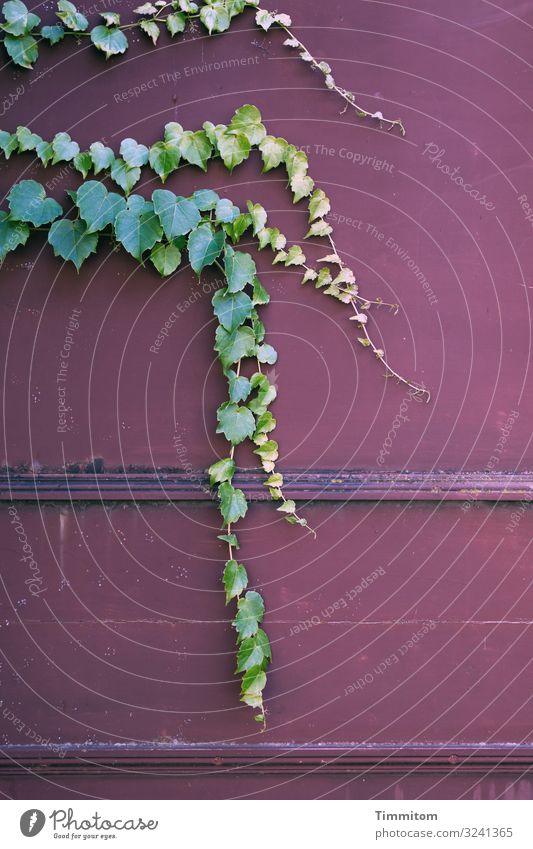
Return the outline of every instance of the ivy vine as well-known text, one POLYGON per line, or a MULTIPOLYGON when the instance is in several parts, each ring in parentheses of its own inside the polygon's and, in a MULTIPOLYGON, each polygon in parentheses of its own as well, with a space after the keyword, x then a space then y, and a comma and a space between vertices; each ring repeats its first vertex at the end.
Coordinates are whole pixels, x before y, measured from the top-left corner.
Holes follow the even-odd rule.
MULTIPOLYGON (((241 678, 241 700, 256 711, 255 720, 266 723, 263 696, 272 655, 269 638, 261 626, 265 615, 264 599, 258 591, 250 588, 246 567, 238 561, 239 542, 235 527, 249 510, 245 493, 232 484, 236 469, 235 447, 249 440, 266 476, 265 486, 286 521, 314 534, 292 499, 285 498, 283 476, 276 468, 280 448, 272 436, 277 424, 270 408, 277 395, 262 367, 277 362, 277 351, 268 342, 260 310, 269 303, 269 294, 260 281, 252 254, 235 249, 246 232, 256 240, 259 248, 273 252, 273 263, 300 270, 303 284, 312 281, 317 289, 349 306, 358 329, 357 342, 372 351, 385 368, 385 375, 395 378, 429 401, 429 392, 393 369, 370 335, 368 325, 370 308, 384 306, 397 312, 398 306, 362 296, 353 272, 341 259, 328 218, 332 208, 328 197, 309 175, 307 155, 283 138, 268 135, 257 107, 248 104, 237 109, 228 125, 205 122, 200 130, 186 130, 176 121, 165 125, 163 137, 148 147, 132 138, 122 139, 118 152, 96 140, 85 151, 64 131, 47 141, 28 127, 19 126, 12 132, 0 129, 0 150, 7 160, 14 154, 29 154, 46 167, 66 162, 84 178, 80 187, 67 191, 70 203, 67 210, 35 179, 22 179, 7 194, 7 209, 0 210, 0 262, 28 241, 33 231, 44 231, 55 255, 79 269, 105 239, 112 248, 120 246, 143 267, 147 262, 163 277, 171 277, 187 259, 198 279, 207 267, 216 267, 226 283, 211 299, 217 324, 214 347, 227 382, 227 399, 217 408, 217 430, 228 442, 227 456, 213 463, 209 469, 210 483, 217 495, 223 524, 218 538, 228 547, 222 579, 227 603, 236 605, 232 621, 237 641, 236 672, 241 678), (294 204, 306 199, 309 227, 305 238, 326 240, 328 252, 313 263, 299 244, 288 245, 286 236, 269 222, 263 205, 249 200, 245 211, 210 189, 199 189, 187 198, 160 187, 148 198, 132 192, 148 166, 163 183, 184 163, 206 171, 210 160, 219 159, 231 173, 256 150, 260 154, 264 172, 284 168, 294 204), (112 183, 121 191, 109 190, 112 183)), ((68 0, 57 0, 56 23, 45 25, 19 0, 9 0, 3 6, 3 45, 13 63, 30 70, 39 56, 39 38, 54 46, 70 35, 80 42, 86 36, 107 59, 124 53, 128 47, 127 30, 138 28, 156 45, 164 26, 172 38, 199 22, 210 35, 228 30, 234 17, 254 6, 256 24, 266 32, 275 26, 286 32, 285 46, 296 49, 300 58, 322 75, 326 88, 336 92, 362 118, 370 118, 405 133, 402 122, 361 108, 352 92, 337 85, 328 62, 317 60, 293 32, 290 16, 258 8, 258 0, 180 0, 147 2, 133 10, 139 20, 122 25, 118 12, 101 12, 102 22, 90 29, 88 19, 68 0)))
POLYGON ((128 48, 127 31, 137 29, 144 33, 155 47, 164 27, 171 37, 184 33, 187 27, 194 28, 198 20, 210 36, 214 33, 222 33, 230 28, 232 20, 250 7, 256 8, 255 23, 265 32, 276 26, 288 36, 282 44, 297 50, 299 57, 322 75, 326 88, 336 92, 345 102, 345 109, 353 106, 359 118, 371 118, 390 129, 397 127, 401 134, 406 135, 401 119, 388 119, 379 111, 372 112, 357 104, 354 93, 336 84, 328 62, 317 60, 291 30, 292 21, 289 15, 258 8, 259 0, 202 0, 198 3, 187 0, 150 0, 132 10, 139 18, 135 22, 122 24, 119 12, 105 11, 98 14, 104 21, 89 29, 89 20, 68 0, 58 0, 55 14, 58 22, 40 27, 41 19, 29 10, 22 0, 7 0, 2 7, 4 21, 0 26, 4 34, 2 41, 5 49, 14 64, 26 69, 32 69, 39 55, 39 39, 53 46, 72 36, 79 42, 88 37, 95 48, 105 55, 106 60, 125 53, 128 48))

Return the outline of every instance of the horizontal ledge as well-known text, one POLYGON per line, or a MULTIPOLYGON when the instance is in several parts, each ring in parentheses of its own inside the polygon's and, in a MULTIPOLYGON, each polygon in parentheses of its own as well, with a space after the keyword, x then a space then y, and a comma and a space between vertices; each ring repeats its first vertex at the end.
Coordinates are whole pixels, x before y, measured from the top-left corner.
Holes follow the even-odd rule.
MULTIPOLYGON (((440 501, 444 500, 467 501, 533 501, 533 473, 435 472, 378 472, 321 470, 312 471, 284 470, 285 494, 298 501, 402 500, 440 501)), ((205 470, 190 471, 120 472, 103 472, 99 474, 50 472, 35 474, 11 472, 0 475, 0 500, 105 501, 208 501, 214 499, 205 470)), ((265 476, 261 472, 241 470, 234 477, 234 484, 242 489, 250 500, 268 500, 269 496, 264 484, 265 476)))
POLYGON ((359 773, 369 770, 385 773, 404 773, 411 770, 435 773, 485 773, 490 770, 499 774, 533 771, 533 747, 515 744, 490 746, 484 745, 456 746, 452 745, 396 747, 388 746, 356 746, 349 749, 346 744, 321 746, 257 745, 242 746, 224 745, 157 745, 120 746, 56 744, 54 753, 50 742, 46 747, 4 746, 0 751, 0 775, 18 775, 32 773, 43 775, 108 774, 118 766, 122 778, 130 770, 134 778, 139 773, 183 775, 188 774, 219 774, 243 771, 256 774, 295 773, 303 774, 313 770, 340 774, 359 773))

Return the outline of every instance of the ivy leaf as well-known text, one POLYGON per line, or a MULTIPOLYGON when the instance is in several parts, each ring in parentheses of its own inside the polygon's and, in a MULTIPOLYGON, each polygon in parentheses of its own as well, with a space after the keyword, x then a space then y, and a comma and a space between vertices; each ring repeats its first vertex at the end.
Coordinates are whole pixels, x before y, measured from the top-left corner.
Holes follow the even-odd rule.
POLYGON ((215 340, 215 349, 218 353, 224 370, 240 360, 241 358, 254 356, 256 347, 256 341, 252 328, 246 326, 240 327, 230 333, 221 326, 216 329, 215 340))
POLYGON ((274 462, 279 458, 278 443, 274 440, 269 440, 253 451, 256 454, 263 460, 270 462, 274 462))
POLYGON ((226 7, 223 2, 215 2, 210 5, 203 6, 200 10, 200 19, 211 35, 213 31, 218 32, 222 32, 228 29, 230 25, 230 15, 226 7))
POLYGON ((220 500, 220 509, 225 525, 233 524, 246 515, 247 509, 247 502, 244 493, 239 489, 235 489, 230 482, 222 482, 218 488, 218 496, 220 500))
POLYGON ((89 149, 94 168, 95 175, 112 166, 115 159, 115 156, 113 150, 106 146, 104 146, 102 142, 95 142, 91 144, 89 149))
POLYGON ((259 362, 268 364, 272 365, 276 363, 278 355, 275 349, 271 345, 267 344, 263 344, 257 347, 257 358, 259 362))
POLYGON ((241 548, 238 542, 237 534, 232 533, 227 534, 222 534, 217 536, 217 538, 224 542, 228 543, 228 544, 237 549, 241 548))
POLYGON ((223 483, 231 480, 235 472, 235 461, 231 458, 225 458, 218 461, 211 465, 208 471, 210 476, 210 486, 212 487, 217 484, 223 483))
POLYGON ((167 140, 162 142, 157 142, 149 149, 149 161, 150 165, 164 183, 169 175, 178 168, 181 156, 178 144, 173 140, 167 140))
POLYGON ((182 126, 177 122, 169 122, 165 125, 164 132, 164 142, 178 142, 182 135, 184 131, 182 126))
POLYGON ((0 148, 4 154, 7 161, 10 158, 11 154, 17 150, 18 146, 18 141, 16 135, 0 129, 0 148))
POLYGON ((158 25, 154 21, 142 20, 139 24, 140 28, 145 32, 152 41, 155 46, 160 34, 160 30, 158 25))
POLYGON ((249 379, 243 376, 237 376, 236 372, 230 369, 227 374, 229 386, 229 398, 231 402, 238 403, 247 399, 251 391, 251 385, 249 379))
POLYGON ((251 316, 253 309, 253 304, 251 299, 245 292, 230 293, 225 289, 221 289, 214 294, 212 301, 214 311, 220 323, 226 330, 230 332, 245 322, 251 316))
MULTIPOLYGON (((240 213, 230 224, 229 222, 225 224, 224 228, 232 240, 234 244, 239 242, 243 234, 252 224, 252 216, 248 213, 240 213)), ((237 210, 236 206, 233 210, 237 210)))
POLYGON ((296 503, 291 499, 287 499, 276 509, 280 512, 288 514, 295 514, 296 510, 296 503))
POLYGON ((200 211, 207 211, 215 208, 219 200, 219 197, 217 193, 208 189, 202 189, 194 192, 191 199, 200 211))
POLYGON ((62 206, 52 198, 47 198, 44 187, 39 183, 33 180, 23 180, 13 186, 8 196, 9 207, 13 218, 19 221, 28 222, 37 227, 50 223, 63 214, 62 206))
POLYGON ((264 615, 264 602, 260 594, 254 591, 248 591, 244 597, 239 599, 238 604, 238 611, 233 624, 237 631, 240 641, 253 636, 257 633, 258 627, 262 620, 264 615))
POLYGON ((253 228, 253 234, 257 235, 259 231, 265 228, 267 220, 267 214, 263 206, 258 203, 254 204, 250 201, 247 201, 247 207, 252 220, 253 228))
POLYGON ((67 28, 74 31, 83 32, 87 30, 89 24, 87 19, 83 14, 79 13, 75 6, 68 0, 58 0, 57 6, 59 11, 56 12, 57 17, 59 17, 67 28))
POLYGON ((262 28, 263 30, 268 31, 275 22, 275 18, 268 10, 259 9, 256 15, 256 24, 262 28))
POLYGON ((323 190, 317 188, 314 192, 309 201, 309 221, 310 223, 319 218, 323 218, 331 211, 331 204, 329 199, 323 190))
POLYGON ((55 136, 51 143, 54 154, 52 164, 56 164, 61 161, 67 162, 73 160, 74 158, 80 151, 78 143, 73 141, 68 133, 64 132, 58 132, 55 136))
POLYGON ((324 219, 320 219, 315 221, 314 221, 306 234, 305 238, 314 237, 324 237, 330 234, 333 230, 332 226, 328 224, 324 219))
POLYGON ((34 133, 24 126, 18 126, 15 135, 17 140, 19 153, 20 152, 35 150, 36 148, 43 140, 40 136, 34 133))
POLYGON ((94 233, 90 234, 84 221, 78 219, 74 221, 63 219, 52 224, 48 234, 48 241, 51 245, 55 255, 73 263, 78 271, 90 254, 96 251, 98 240, 98 235, 94 233))
POLYGON ((201 217, 196 205, 186 198, 174 195, 170 190, 157 190, 153 192, 152 199, 155 211, 162 225, 166 238, 172 240, 178 236, 185 235, 195 228, 200 221, 201 217))
POLYGON ((233 445, 238 445, 246 439, 252 436, 255 430, 255 419, 252 413, 245 407, 241 407, 231 402, 226 402, 217 409, 217 418, 219 425, 216 432, 223 433, 226 439, 233 445))
POLYGON ((87 232, 96 232, 102 230, 114 221, 118 213, 124 210, 126 205, 125 199, 115 193, 109 193, 103 184, 97 181, 89 181, 81 185, 76 194, 76 204, 79 208, 81 217, 86 223, 88 227, 87 232))
POLYGON ((186 23, 186 19, 184 15, 178 12, 169 15, 166 19, 165 23, 168 30, 172 37, 179 33, 181 33, 184 31, 186 23))
POLYGON ((146 201, 141 195, 133 194, 128 197, 126 201, 126 209, 139 215, 145 213, 154 213, 153 205, 150 201, 146 201))
POLYGON ((243 678, 241 689, 241 701, 254 708, 261 708, 263 704, 262 696, 262 692, 266 684, 266 673, 260 668, 254 667, 247 671, 243 678))
POLYGON ((135 14, 145 15, 156 14, 158 10, 153 4, 149 2, 145 2, 142 6, 137 7, 133 10, 135 14))
POLYGON ((266 137, 266 129, 261 120, 261 114, 257 107, 248 104, 237 109, 228 127, 230 131, 245 135, 251 145, 257 145, 266 137))
POLYGON ((65 36, 65 31, 62 25, 56 24, 58 25, 43 26, 41 29, 41 36, 45 39, 49 41, 50 45, 54 45, 62 41, 65 36))
POLYGON ((225 238, 224 232, 221 229, 214 233, 210 225, 206 223, 199 226, 190 233, 188 241, 188 250, 191 266, 198 276, 205 267, 213 264, 220 254, 224 246, 225 238))
POLYGON ((171 244, 166 245, 158 244, 153 249, 150 255, 150 259, 156 269, 162 277, 168 276, 174 272, 180 264, 181 260, 181 252, 175 245, 171 244))
POLYGON ((31 35, 17 36, 6 34, 4 38, 4 46, 10 57, 16 65, 28 69, 32 69, 34 63, 38 57, 38 48, 36 40, 31 35))
POLYGON ((179 7, 183 12, 193 14, 198 11, 198 5, 190 0, 178 0, 179 7))
POLYGON ((285 159, 285 155, 288 145, 287 141, 280 137, 275 137, 268 135, 260 142, 259 147, 262 155, 263 165, 263 174, 280 165, 285 159))
POLYGON ((231 173, 234 168, 248 158, 251 148, 248 138, 243 133, 231 134, 224 132, 217 136, 217 146, 224 164, 231 173))
POLYGON ((293 245, 289 250, 284 258, 284 262, 285 266, 298 266, 305 265, 306 258, 300 246, 298 245, 293 245))
POLYGON ((211 156, 213 148, 204 130, 196 132, 188 131, 184 132, 179 141, 179 149, 182 156, 186 161, 199 167, 206 172, 207 164, 211 156))
POLYGON ((226 245, 224 256, 224 261, 225 273, 229 292, 236 292, 243 289, 249 283, 251 283, 256 275, 256 266, 252 257, 248 254, 244 252, 236 251, 230 246, 226 245))
POLYGON ((295 175, 291 180, 290 184, 294 195, 294 203, 296 203, 304 197, 309 196, 313 190, 314 186, 314 182, 311 177, 304 175, 295 175))
POLYGON ((232 201, 226 198, 223 198, 218 200, 215 211, 215 219, 217 223, 231 223, 239 216, 240 210, 234 205, 232 201))
POLYGON ((239 597, 248 584, 248 578, 246 570, 243 565, 232 559, 226 562, 223 574, 223 582, 226 594, 226 605, 235 597, 239 597))
POLYGON ((43 141, 38 144, 36 148, 36 152, 38 157, 45 167, 50 163, 53 158, 53 149, 51 143, 43 141))
POLYGON ((30 231, 27 224, 12 220, 5 211, 0 211, 0 261, 3 261, 8 253, 15 250, 20 245, 24 245, 28 239, 30 231))
POLYGON ((142 261, 142 257, 145 251, 152 249, 156 242, 160 240, 163 232, 157 217, 150 211, 139 214, 125 209, 117 215, 115 222, 115 231, 117 239, 132 256, 139 261, 142 261))
POLYGON ((120 158, 118 158, 113 161, 111 168, 111 177, 115 183, 121 187, 127 196, 130 193, 132 189, 140 179, 141 175, 141 169, 139 166, 133 167, 128 166, 126 162, 120 158))
POLYGON ((88 174, 92 167, 92 160, 89 152, 81 152, 75 156, 73 162, 75 169, 81 173, 84 179, 86 178, 88 174))
POLYGON ((268 304, 270 300, 270 296, 266 290, 262 285, 258 277, 256 276, 253 281, 253 288, 252 301, 254 306, 260 305, 264 305, 268 304))
POLYGON ((135 167, 142 166, 148 162, 149 151, 145 145, 137 143, 133 138, 126 138, 122 140, 119 151, 121 156, 129 167, 135 167))
POLYGON ((2 12, 5 18, 5 23, 1 24, 1 29, 8 34, 15 36, 20 36, 28 34, 32 29, 40 23, 40 18, 36 15, 30 12, 24 3, 19 0, 8 0, 2 7, 2 12))
POLYGON ((111 56, 125 53, 128 48, 128 41, 124 33, 116 27, 110 27, 103 25, 98 25, 91 31, 90 38, 95 47, 104 53, 107 60, 111 56))
POLYGON ((237 665, 236 672, 241 673, 250 670, 254 667, 264 668, 272 658, 270 643, 267 635, 262 629, 258 629, 257 633, 252 637, 244 639, 240 645, 237 657, 237 665))
POLYGON ((100 15, 103 19, 105 23, 108 27, 119 26, 120 24, 120 14, 115 12, 107 12, 105 11, 100 13, 100 15))

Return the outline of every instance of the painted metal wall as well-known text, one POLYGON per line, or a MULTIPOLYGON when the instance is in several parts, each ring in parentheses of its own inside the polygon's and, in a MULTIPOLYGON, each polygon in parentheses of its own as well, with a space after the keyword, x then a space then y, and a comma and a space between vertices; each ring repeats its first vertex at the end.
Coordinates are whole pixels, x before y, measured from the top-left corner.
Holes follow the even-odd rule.
MULTIPOLYGON (((226 123, 237 106, 253 101, 261 110, 269 131, 307 149, 313 178, 331 195, 337 245, 357 273, 363 293, 401 304, 397 317, 382 309, 375 319, 390 361, 433 390, 431 405, 421 404, 394 382, 382 380, 380 365, 357 345, 344 307, 299 284, 297 275, 257 255, 261 276, 273 296, 265 322, 280 355, 273 377, 280 392, 275 406, 283 469, 319 536, 316 542, 282 522, 263 499, 251 452, 238 448, 241 483, 257 501, 244 523, 242 556, 266 600, 275 658, 268 686, 268 731, 262 734, 239 701, 233 670, 234 643, 219 584, 224 552, 214 533, 220 519, 205 486, 204 470, 224 448, 212 424, 225 391, 212 348, 211 296, 221 282, 207 274, 200 287, 186 267, 165 283, 121 254, 102 251, 77 273, 54 259, 40 235, 7 259, 1 271, 4 414, 2 536, 1 788, 13 797, 316 797, 532 797, 531 512, 530 275, 533 177, 530 140, 533 2, 392 2, 335 0, 323 5, 286 0, 299 34, 314 53, 334 65, 337 79, 372 107, 406 120, 406 138, 354 119, 308 68, 282 47, 282 33, 260 34, 250 12, 219 37, 162 38, 157 51, 135 41, 125 59, 106 63, 90 49, 64 44, 47 51, 30 75, 4 67, 1 81, 6 98, 22 86, 23 92, 2 116, 3 129, 26 123, 46 138, 64 128, 85 147, 98 138, 116 148, 126 135, 150 145, 170 119, 196 129, 205 119, 226 123), (75 319, 68 367, 66 428, 59 419, 56 371, 72 315, 75 319), (39 566, 42 593, 31 596, 19 525, 39 566)), ((216 164, 204 175, 188 169, 171 176, 167 185, 181 195, 207 185, 241 203, 260 200, 288 237, 299 240, 306 230, 305 212, 291 205, 281 174, 261 175, 257 156, 230 175, 216 164)), ((77 181, 70 169, 43 170, 22 156, 0 166, 4 194, 18 176, 41 178, 59 200, 77 181)))

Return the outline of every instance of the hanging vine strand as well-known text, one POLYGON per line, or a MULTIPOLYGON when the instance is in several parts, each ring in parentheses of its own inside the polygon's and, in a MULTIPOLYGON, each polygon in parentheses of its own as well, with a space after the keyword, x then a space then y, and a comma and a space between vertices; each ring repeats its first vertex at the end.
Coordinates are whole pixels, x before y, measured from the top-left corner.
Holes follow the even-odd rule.
POLYGON ((88 37, 95 49, 103 53, 106 59, 124 54, 128 48, 127 31, 138 29, 156 46, 164 28, 172 38, 194 27, 198 21, 210 35, 228 30, 233 19, 241 14, 249 7, 256 9, 255 22, 265 32, 276 26, 289 36, 282 44, 297 50, 300 58, 322 74, 326 88, 337 93, 345 102, 344 112, 351 106, 360 118, 370 118, 390 129, 397 127, 403 136, 405 132, 402 120, 385 118, 381 111, 370 111, 357 104, 354 93, 336 84, 328 62, 317 60, 291 30, 292 21, 289 15, 258 8, 258 0, 202 0, 198 3, 187 0, 157 0, 145 3, 133 9, 139 19, 122 25, 120 13, 111 11, 101 11, 98 16, 104 21, 90 29, 88 19, 68 0, 58 0, 55 13, 57 19, 53 24, 41 26, 41 18, 28 10, 22 0, 9 0, 1 7, 4 20, 0 26, 4 34, 2 42, 7 53, 14 64, 25 69, 32 69, 39 56, 39 40, 53 46, 72 36, 79 42, 88 37))

